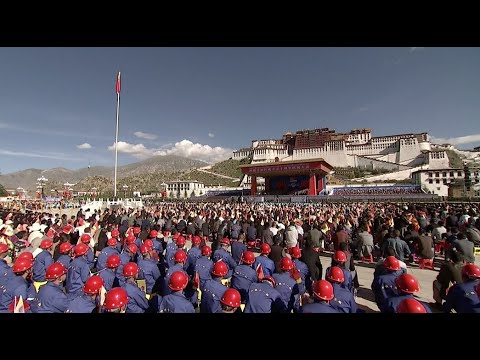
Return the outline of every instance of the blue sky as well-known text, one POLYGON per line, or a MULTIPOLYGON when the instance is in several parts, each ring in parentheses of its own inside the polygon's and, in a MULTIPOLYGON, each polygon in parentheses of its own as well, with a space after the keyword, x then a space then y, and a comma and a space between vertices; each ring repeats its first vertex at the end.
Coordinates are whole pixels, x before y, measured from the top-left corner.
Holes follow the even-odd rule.
POLYGON ((283 133, 307 128, 328 127, 341 131, 365 127, 373 128, 373 136, 426 131, 435 138, 457 144, 459 148, 468 149, 480 145, 480 48, 240 48, 0 48, 0 132, 3 136, 0 145, 0 170, 3 174, 27 168, 48 168, 60 166, 73 169, 93 165, 113 165, 114 153, 109 149, 114 142, 116 98, 115 89, 116 72, 121 70, 122 78, 119 141, 119 164, 126 164, 157 154, 176 154, 213 162, 229 156, 232 150, 247 146, 256 138, 280 138, 283 133))

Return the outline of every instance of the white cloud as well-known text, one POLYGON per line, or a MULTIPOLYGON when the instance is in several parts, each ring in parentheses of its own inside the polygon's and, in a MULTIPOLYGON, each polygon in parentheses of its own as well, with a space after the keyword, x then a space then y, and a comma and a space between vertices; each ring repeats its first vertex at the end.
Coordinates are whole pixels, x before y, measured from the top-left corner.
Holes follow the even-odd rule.
MULTIPOLYGON (((214 147, 197 143, 195 143, 185 139, 168 147, 163 146, 156 148, 148 148, 141 144, 132 144, 120 141, 118 144, 118 152, 129 154, 137 158, 142 159, 154 156, 176 155, 198 160, 204 161, 208 163, 215 163, 227 159, 232 156, 233 149, 218 147, 214 147)), ((108 147, 109 151, 114 151, 114 144, 108 147)))
POLYGON ((208 135, 210 138, 214 138, 216 136, 212 133, 208 133, 208 135))
POLYGON ((77 148, 80 149, 90 149, 93 147, 88 143, 84 143, 80 145, 77 145, 77 148))
POLYGON ((158 138, 158 136, 154 134, 146 133, 139 131, 138 131, 133 134, 137 137, 149 140, 154 140, 158 138))
POLYGON ((45 153, 46 154, 37 153, 21 152, 13 151, 2 149, 0 149, 0 155, 13 156, 23 157, 42 158, 59 160, 76 161, 83 161, 83 159, 81 159, 70 157, 64 154, 60 154, 52 153, 53 154, 45 153))
POLYGON ((450 138, 437 138, 433 136, 431 136, 431 141, 432 143, 441 144, 449 144, 456 145, 467 144, 471 143, 480 142, 480 134, 472 134, 474 135, 469 135, 465 136, 450 138))
POLYGON ((420 51, 424 49, 424 47, 410 47, 409 50, 410 53, 412 53, 416 51, 420 51))

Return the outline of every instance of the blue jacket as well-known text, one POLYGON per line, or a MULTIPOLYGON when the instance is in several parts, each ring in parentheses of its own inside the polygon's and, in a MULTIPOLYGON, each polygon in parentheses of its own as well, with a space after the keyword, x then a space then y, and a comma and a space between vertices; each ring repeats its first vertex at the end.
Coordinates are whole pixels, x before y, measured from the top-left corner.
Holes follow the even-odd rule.
POLYGON ((82 295, 72 300, 68 306, 67 310, 64 312, 69 313, 92 313, 97 306, 95 302, 89 295, 85 294, 82 295))
POLYGON ((119 255, 119 253, 117 249, 109 246, 104 248, 98 256, 97 261, 96 267, 97 271, 103 270, 106 266, 106 262, 109 256, 114 255, 114 254, 119 255))
POLYGON ((33 271, 33 281, 38 282, 42 282, 46 281, 45 277, 48 266, 54 263, 52 255, 47 251, 43 250, 36 256, 34 260, 33 271))
POLYGON ((77 295, 83 293, 83 287, 86 281, 90 276, 90 270, 87 261, 84 256, 79 256, 72 261, 68 270, 67 269, 66 288, 67 294, 69 299, 73 299, 77 295))
POLYGON ((237 264, 230 253, 224 249, 220 248, 221 249, 216 250, 213 256, 213 262, 215 263, 220 260, 221 260, 227 264, 228 268, 228 272, 225 278, 230 278, 232 275, 233 271, 237 265, 237 264))
POLYGON ((333 283, 334 297, 335 298, 330 301, 330 305, 339 312, 344 313, 357 313, 357 305, 354 299, 352 292, 347 290, 337 283, 333 283))
POLYGON ((63 263, 62 264, 66 267, 64 268, 68 269, 72 260, 71 256, 63 254, 62 254, 58 257, 57 262, 63 263))
POLYGON ((193 276, 195 271, 196 262, 202 255, 201 256, 201 251, 199 247, 193 247, 188 251, 187 258, 186 267, 186 271, 189 276, 193 276))
MULTIPOLYGON (((15 276, 11 267, 7 265, 6 264, 6 263, 4 260, 0 259, 0 263, 5 263, 6 266, 6 267, 4 267, 2 266, 0 270, 0 295, 7 281, 15 276)), ((1 298, 1 294, 0 296, 1 298)))
POLYGON ((14 275, 12 278, 8 279, 4 287, 0 301, 0 312, 8 312, 8 308, 11 304, 15 296, 19 297, 22 296, 22 299, 28 299, 28 294, 29 282, 19 275, 14 275))
POLYGON ((398 296, 397 288, 395 282, 396 278, 402 274, 402 270, 397 270, 399 271, 385 273, 387 274, 380 275, 373 280, 371 287, 375 297, 375 301, 379 309, 383 312, 386 305, 387 299, 391 297, 398 296))
POLYGON ((446 298, 446 301, 443 306, 446 313, 450 313, 453 308, 457 313, 473 313, 476 306, 480 303, 478 296, 475 290, 475 286, 479 283, 479 280, 472 280, 459 284, 454 285, 449 291, 446 298))
POLYGON ((232 256, 234 260, 237 264, 239 264, 243 253, 247 251, 246 245, 242 242, 237 241, 233 241, 231 244, 231 248, 232 256))
MULTIPOLYGON (((341 286, 350 291, 353 291, 353 282, 351 273, 349 270, 342 267, 341 268, 344 274, 344 281, 341 286)), ((330 270, 330 268, 329 266, 326 270, 325 274, 328 274, 330 270)))
POLYGON ((261 264, 263 270, 264 276, 272 276, 275 271, 275 265, 273 261, 269 258, 265 256, 260 255, 255 258, 255 261, 253 267, 256 271, 258 264, 261 264))
POLYGON ((195 272, 199 273, 200 285, 200 290, 201 288, 202 290, 205 285, 206 281, 211 279, 211 270, 213 265, 213 261, 211 260, 206 256, 203 256, 197 260, 195 267, 195 272))
POLYGON ((107 292, 111 290, 112 288, 116 287, 120 287, 120 285, 118 279, 116 275, 116 270, 114 271, 113 269, 109 268, 105 268, 105 269, 97 273, 103 279, 104 285, 105 288, 107 292))
POLYGON ((174 265, 175 264, 174 257, 175 254, 178 249, 176 243, 172 242, 168 244, 167 244, 166 248, 165 257, 165 264, 167 268, 168 268, 174 265))
POLYGON ((139 277, 146 279, 146 294, 152 294, 155 285, 157 281, 161 275, 157 265, 155 261, 150 259, 138 259, 138 265, 140 269, 139 277))
POLYGON ((158 311, 160 313, 196 313, 192 304, 185 296, 181 291, 176 291, 164 297, 159 304, 158 311))
POLYGON ((126 281, 125 277, 123 275, 123 268, 125 264, 132 261, 132 259, 128 253, 127 252, 123 252, 118 256, 120 256, 121 262, 120 266, 117 269, 116 275, 119 281, 119 285, 122 287, 123 287, 126 281))
POLYGON ((282 313, 286 312, 286 307, 281 297, 281 294, 277 290, 267 283, 263 282, 261 283, 254 283, 250 286, 247 297, 245 309, 244 313, 282 313))
POLYGON ((248 291, 251 285, 258 282, 258 277, 256 272, 251 266, 244 264, 236 266, 231 279, 231 287, 238 290, 241 296, 242 302, 246 302, 245 301, 247 297, 248 291))
POLYGON ((56 285, 52 281, 48 281, 46 284, 40 287, 39 291, 37 295, 38 306, 37 313, 63 313, 67 310, 69 302, 62 286, 56 285))
POLYGON ((307 265, 305 263, 298 259, 293 259, 293 262, 295 266, 299 271, 301 274, 302 280, 305 284, 306 289, 310 290, 312 285, 311 277, 310 272, 307 265))
POLYGON ((200 305, 200 309, 202 313, 217 313, 221 308, 220 300, 224 293, 227 289, 221 282, 220 278, 214 278, 205 282, 205 286, 202 290, 202 296, 200 305))
POLYGON ((340 313, 329 303, 321 302, 315 300, 315 302, 310 304, 306 304, 301 307, 299 312, 302 313, 340 313))
POLYGON ((88 264, 90 269, 94 268, 95 264, 95 257, 93 251, 89 246, 86 255, 87 262, 88 264))
POLYGON ((298 311, 300 305, 299 302, 299 296, 305 292, 305 286, 303 282, 299 284, 292 278, 288 272, 284 272, 282 273, 274 273, 273 276, 276 282, 276 289, 281 295, 283 301, 288 313, 292 310, 298 311))
POLYGON ((128 281, 122 286, 126 290, 128 297, 128 302, 127 306, 126 313, 143 313, 150 307, 147 300, 146 295, 137 285, 138 284, 128 281))

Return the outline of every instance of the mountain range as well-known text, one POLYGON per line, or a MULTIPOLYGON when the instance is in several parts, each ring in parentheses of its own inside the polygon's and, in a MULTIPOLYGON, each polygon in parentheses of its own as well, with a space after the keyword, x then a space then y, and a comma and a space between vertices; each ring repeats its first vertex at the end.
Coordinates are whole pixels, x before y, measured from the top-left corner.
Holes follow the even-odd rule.
MULTIPOLYGON (((37 179, 42 176, 46 178, 51 182, 62 184, 67 182, 75 184, 90 176, 102 176, 113 179, 114 175, 114 167, 97 166, 89 168, 83 168, 76 170, 72 170, 60 167, 49 169, 38 169, 32 168, 6 174, 0 175, 0 182, 6 188, 14 188, 21 187, 27 190, 36 190, 37 179)), ((117 171, 117 175, 119 179, 146 173, 150 173, 160 171, 180 171, 199 168, 209 165, 204 162, 174 155, 166 155, 164 156, 157 156, 138 162, 118 167, 117 171)))

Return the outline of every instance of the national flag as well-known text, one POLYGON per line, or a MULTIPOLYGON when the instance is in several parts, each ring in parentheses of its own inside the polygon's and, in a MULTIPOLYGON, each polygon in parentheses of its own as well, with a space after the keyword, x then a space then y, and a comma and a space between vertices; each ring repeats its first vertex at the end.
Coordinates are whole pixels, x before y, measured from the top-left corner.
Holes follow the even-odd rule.
POLYGON ((263 269, 261 264, 258 264, 256 269, 257 277, 258 275, 258 280, 260 281, 264 278, 264 274, 263 269))
POLYGON ((116 88, 116 93, 119 94, 121 90, 121 74, 119 71, 117 75, 116 88))

